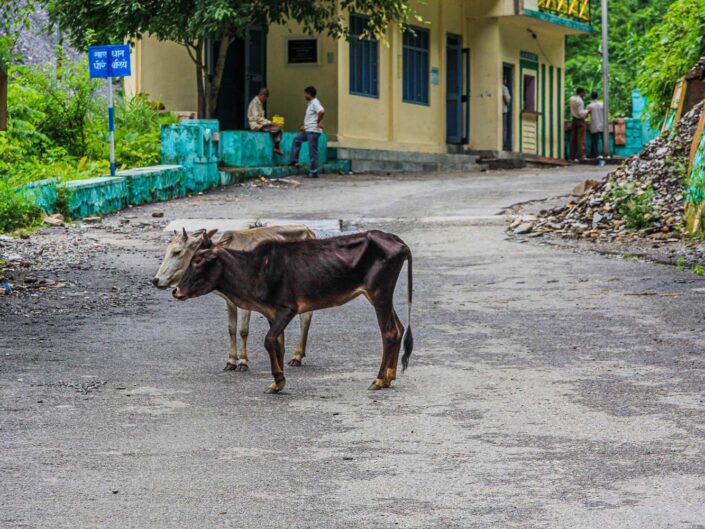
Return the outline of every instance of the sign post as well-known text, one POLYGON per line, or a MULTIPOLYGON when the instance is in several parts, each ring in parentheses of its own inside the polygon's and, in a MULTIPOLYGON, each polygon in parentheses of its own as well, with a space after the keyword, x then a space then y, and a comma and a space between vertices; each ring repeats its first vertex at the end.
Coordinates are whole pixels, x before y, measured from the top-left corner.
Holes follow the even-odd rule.
POLYGON ((88 49, 89 61, 90 78, 107 78, 108 84, 108 128, 110 147, 110 175, 115 176, 116 171, 114 137, 114 111, 113 104, 112 83, 113 77, 123 77, 131 75, 130 52, 129 44, 116 45, 92 46, 88 49))

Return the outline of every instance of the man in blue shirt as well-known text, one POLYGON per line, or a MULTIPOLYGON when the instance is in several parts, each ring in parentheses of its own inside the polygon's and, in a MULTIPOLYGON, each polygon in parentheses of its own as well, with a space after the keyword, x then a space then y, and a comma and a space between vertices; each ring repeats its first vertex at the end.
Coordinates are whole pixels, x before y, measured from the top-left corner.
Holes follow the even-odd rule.
POLYGON ((318 150, 318 141, 322 132, 323 126, 321 122, 325 114, 325 110, 316 96, 317 94, 316 88, 312 86, 307 86, 304 91, 304 95, 308 103, 301 131, 295 138, 290 158, 290 165, 297 165, 302 142, 308 142, 309 146, 310 164, 309 172, 307 177, 312 178, 318 178, 319 167, 318 150))

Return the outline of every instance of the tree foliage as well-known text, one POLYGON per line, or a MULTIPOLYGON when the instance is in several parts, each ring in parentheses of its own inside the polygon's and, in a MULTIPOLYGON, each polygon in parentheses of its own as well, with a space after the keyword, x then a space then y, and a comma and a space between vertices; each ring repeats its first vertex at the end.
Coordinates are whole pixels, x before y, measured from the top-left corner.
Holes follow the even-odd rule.
POLYGON ((369 14, 368 31, 381 36, 390 24, 397 23, 404 24, 414 14, 408 1, 402 0, 123 0, 45 0, 52 19, 64 32, 74 45, 82 49, 92 42, 118 42, 126 38, 137 39, 146 33, 161 40, 173 41, 184 45, 195 63, 200 115, 209 115, 213 112, 223 72, 227 50, 233 40, 244 35, 248 27, 254 24, 266 25, 294 21, 300 23, 308 34, 327 34, 338 38, 348 32, 347 21, 343 14, 347 11, 369 14), (213 75, 209 78, 206 71, 204 47, 206 39, 221 42, 213 75))
POLYGON ((657 120, 666 113, 676 81, 684 75, 705 53, 705 0, 676 0, 671 5, 660 24, 650 30, 646 39, 650 44, 645 54, 639 80, 639 85, 649 101, 651 115, 657 120))
MULTIPOLYGON (((631 114, 631 90, 636 88, 643 61, 650 48, 650 31, 659 24, 663 15, 673 0, 622 0, 618 2, 610 2, 608 15, 609 27, 609 48, 610 68, 609 73, 610 113, 615 116, 625 116, 631 114)), ((573 95, 577 87, 584 87, 589 93, 593 91, 602 92, 601 19, 600 2, 592 2, 593 33, 588 35, 569 36, 566 43, 566 97, 573 95)), ((697 0, 701 3, 705 0, 697 0)))
POLYGON ((21 29, 29 27, 29 21, 28 16, 32 10, 32 4, 30 1, 18 0, 0 0, 0 70, 5 71, 9 68, 9 66, 17 61, 19 57, 15 51, 15 47, 21 29))

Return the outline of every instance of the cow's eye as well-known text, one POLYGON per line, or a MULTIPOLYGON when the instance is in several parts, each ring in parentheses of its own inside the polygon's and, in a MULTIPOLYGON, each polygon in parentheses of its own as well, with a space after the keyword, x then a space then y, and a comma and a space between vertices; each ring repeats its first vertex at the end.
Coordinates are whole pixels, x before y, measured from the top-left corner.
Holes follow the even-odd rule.
POLYGON ((182 250, 180 249, 176 249, 174 250, 173 251, 173 255, 177 255, 181 254, 182 250))

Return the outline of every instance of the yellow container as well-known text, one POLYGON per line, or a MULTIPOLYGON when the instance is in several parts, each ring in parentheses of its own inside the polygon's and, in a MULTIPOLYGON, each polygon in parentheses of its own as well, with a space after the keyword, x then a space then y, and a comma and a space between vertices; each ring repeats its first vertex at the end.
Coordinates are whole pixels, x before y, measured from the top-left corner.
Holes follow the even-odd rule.
POLYGON ((272 117, 272 122, 277 125, 281 126, 283 128, 285 124, 285 120, 284 116, 276 115, 272 117))

